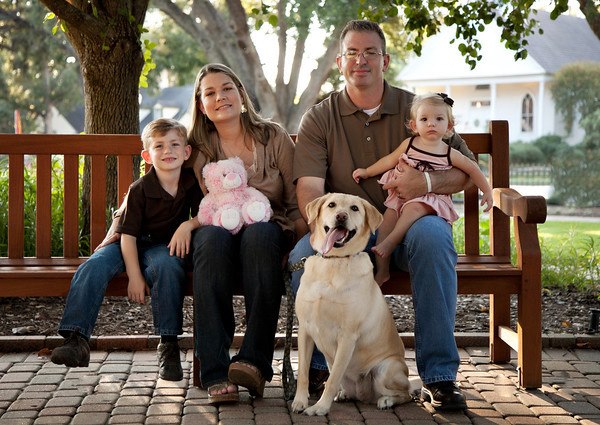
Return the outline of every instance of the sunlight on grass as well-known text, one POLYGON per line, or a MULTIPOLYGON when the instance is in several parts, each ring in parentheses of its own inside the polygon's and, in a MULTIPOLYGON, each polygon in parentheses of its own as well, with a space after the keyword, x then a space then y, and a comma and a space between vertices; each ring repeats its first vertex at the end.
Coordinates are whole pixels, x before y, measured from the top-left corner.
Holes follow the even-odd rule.
POLYGON ((551 221, 538 226, 539 235, 542 252, 542 282, 545 287, 572 287, 582 290, 598 290, 600 282, 600 231, 600 223, 569 221, 551 221))
POLYGON ((561 221, 550 221, 538 226, 539 235, 541 239, 560 239, 570 235, 575 235, 577 238, 587 236, 593 237, 595 239, 600 239, 600 223, 596 222, 583 222, 561 221))

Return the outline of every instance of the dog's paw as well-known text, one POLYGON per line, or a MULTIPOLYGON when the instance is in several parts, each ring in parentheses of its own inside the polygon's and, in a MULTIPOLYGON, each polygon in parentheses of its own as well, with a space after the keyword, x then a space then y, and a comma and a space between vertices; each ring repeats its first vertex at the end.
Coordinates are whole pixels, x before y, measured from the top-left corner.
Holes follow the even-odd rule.
POLYGON ((324 416, 328 414, 330 410, 331 405, 326 406, 324 403, 318 402, 316 404, 304 410, 304 414, 308 415, 309 416, 324 416))
POLYGON ((408 393, 394 396, 381 396, 377 401, 377 405, 378 409, 387 409, 391 408, 395 405, 402 404, 412 400, 412 397, 408 393))
POLYGON ((292 411, 296 413, 303 412, 306 408, 308 405, 308 399, 304 398, 305 399, 298 398, 300 397, 295 397, 291 405, 291 407, 292 411))
POLYGON ((350 398, 346 392, 342 389, 341 389, 336 396, 334 400, 338 402, 342 402, 349 401, 350 399, 350 398))

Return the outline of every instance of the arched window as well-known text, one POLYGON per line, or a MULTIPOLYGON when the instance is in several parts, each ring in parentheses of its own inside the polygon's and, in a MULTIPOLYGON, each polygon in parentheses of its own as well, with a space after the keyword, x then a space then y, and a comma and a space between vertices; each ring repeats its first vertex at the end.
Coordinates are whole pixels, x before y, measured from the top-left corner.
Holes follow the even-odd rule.
POLYGON ((527 93, 522 100, 522 114, 521 118, 522 128, 521 127, 522 132, 533 132, 533 101, 532 97, 527 93))

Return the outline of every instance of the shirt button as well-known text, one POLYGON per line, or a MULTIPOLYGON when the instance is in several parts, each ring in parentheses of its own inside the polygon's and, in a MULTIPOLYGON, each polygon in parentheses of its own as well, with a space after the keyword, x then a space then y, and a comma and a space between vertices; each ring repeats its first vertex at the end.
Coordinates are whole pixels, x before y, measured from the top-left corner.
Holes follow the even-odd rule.
POLYGON ((369 135, 366 139, 367 141, 371 141, 371 137, 369 135))

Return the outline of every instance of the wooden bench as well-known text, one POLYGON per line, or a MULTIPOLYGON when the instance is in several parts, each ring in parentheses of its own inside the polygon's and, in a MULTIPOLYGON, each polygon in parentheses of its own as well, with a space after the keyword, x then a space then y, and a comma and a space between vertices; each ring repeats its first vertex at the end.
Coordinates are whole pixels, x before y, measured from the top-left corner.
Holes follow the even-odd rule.
MULTIPOLYGON (((8 255, 0 258, 0 297, 29 297, 66 296, 75 270, 87 257, 79 255, 79 189, 82 178, 79 172, 79 155, 91 156, 90 246, 94 247, 104 238, 109 218, 106 207, 106 155, 116 155, 118 165, 118 194, 124 194, 133 179, 133 158, 139 155, 141 143, 138 135, 24 135, 2 134, 0 138, 0 155, 8 155, 9 178, 8 231, 8 255), (64 163, 64 186, 63 255, 51 257, 51 195, 52 155, 60 155, 64 163), (25 258, 24 177, 26 154, 36 158, 35 254, 25 258)), ((492 362, 501 363, 510 361, 511 348, 518 352, 519 385, 528 388, 541 387, 541 257, 536 225, 545 221, 547 207, 543 197, 524 197, 509 188, 508 127, 506 121, 492 121, 489 133, 462 135, 475 155, 489 154, 490 183, 494 189, 495 208, 490 214, 490 253, 479 253, 480 234, 478 197, 475 189, 465 191, 464 199, 464 224, 465 254, 460 256, 457 268, 459 294, 490 294, 490 354, 492 362), (516 294, 518 299, 516 331, 510 328, 510 294, 516 294), (510 216, 513 220, 517 262, 513 266, 510 259, 510 216)), ((386 295, 411 293, 407 273, 398 272, 381 288, 386 295)), ((112 281, 106 295, 126 296, 127 277, 123 274, 112 281)), ((194 358, 194 384, 199 385, 198 364, 194 358)), ((192 295, 191 279, 186 288, 186 295, 192 295)))

